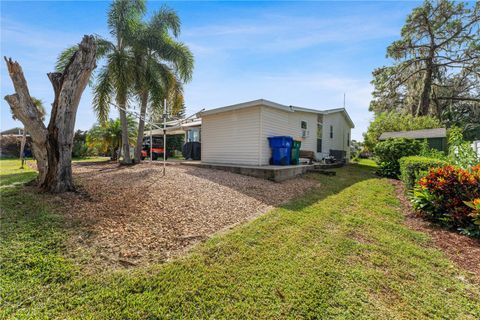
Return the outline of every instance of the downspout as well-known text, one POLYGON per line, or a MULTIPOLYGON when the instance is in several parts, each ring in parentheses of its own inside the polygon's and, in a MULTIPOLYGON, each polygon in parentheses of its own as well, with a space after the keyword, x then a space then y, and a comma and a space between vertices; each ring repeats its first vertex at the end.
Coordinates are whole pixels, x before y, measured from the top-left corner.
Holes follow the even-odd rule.
POLYGON ((262 151, 263 125, 263 108, 264 107, 260 106, 260 113, 259 111, 260 122, 259 131, 260 129, 259 135, 258 154, 258 165, 261 166, 262 164, 262 151))

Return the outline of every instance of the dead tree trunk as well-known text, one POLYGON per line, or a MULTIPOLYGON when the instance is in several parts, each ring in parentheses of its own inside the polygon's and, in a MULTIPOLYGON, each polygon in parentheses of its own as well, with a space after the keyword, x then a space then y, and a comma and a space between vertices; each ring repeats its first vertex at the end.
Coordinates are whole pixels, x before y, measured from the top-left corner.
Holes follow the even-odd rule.
POLYGON ((27 83, 20 65, 10 59, 5 58, 9 74, 13 84, 16 93, 14 94, 5 96, 5 99, 8 103, 14 116, 24 124, 24 129, 29 131, 32 141, 32 151, 37 161, 38 175, 37 180, 39 184, 42 184, 45 178, 47 169, 47 159, 45 146, 47 139, 47 130, 41 119, 42 117, 31 97, 28 88, 27 83))
POLYGON ((21 166, 20 169, 24 169, 24 161, 25 163, 24 155, 24 151, 26 143, 26 131, 24 126, 23 131, 23 133, 21 142, 20 153, 21 166))
POLYGON ((94 36, 84 36, 78 50, 72 57, 63 73, 49 73, 48 76, 53 86, 55 97, 52 108, 48 129, 41 120, 41 116, 30 96, 27 84, 20 66, 17 62, 5 58, 7 65, 16 93, 5 97, 14 115, 22 122, 32 138, 32 150, 37 160, 37 166, 39 171, 38 184, 42 189, 51 192, 62 192, 74 190, 71 168, 71 157, 76 114, 80 98, 96 65, 95 62, 96 48, 94 36))

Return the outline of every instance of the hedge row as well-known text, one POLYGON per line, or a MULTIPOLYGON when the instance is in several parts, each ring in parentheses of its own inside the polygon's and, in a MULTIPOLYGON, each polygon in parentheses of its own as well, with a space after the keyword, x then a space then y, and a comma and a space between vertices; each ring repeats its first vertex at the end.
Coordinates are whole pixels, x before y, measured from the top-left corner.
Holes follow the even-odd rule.
POLYGON ((432 158, 416 156, 406 156, 408 157, 403 157, 399 160, 400 168, 400 178, 405 184, 407 190, 411 190, 415 185, 416 181, 427 174, 429 169, 444 166, 448 164, 446 161, 441 160, 432 158))
POLYGON ((422 147, 422 143, 417 140, 401 138, 397 138, 393 139, 388 139, 377 144, 374 151, 376 156, 378 166, 377 173, 382 176, 397 179, 400 175, 399 159, 403 157, 411 156, 420 154, 422 147))

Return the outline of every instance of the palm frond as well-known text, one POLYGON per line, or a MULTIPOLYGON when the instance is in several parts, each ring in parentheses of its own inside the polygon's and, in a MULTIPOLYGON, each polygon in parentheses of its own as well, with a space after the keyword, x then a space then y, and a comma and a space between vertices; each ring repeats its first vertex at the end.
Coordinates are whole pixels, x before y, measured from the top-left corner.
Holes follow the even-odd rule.
POLYGON ((58 57, 55 66, 55 70, 58 72, 63 73, 66 67, 72 58, 75 53, 78 49, 78 45, 74 45, 74 46, 69 47, 62 51, 58 57))
POLYGON ((164 5, 159 11, 155 13, 151 20, 148 24, 148 29, 150 34, 166 32, 171 31, 174 37, 178 37, 180 33, 181 22, 179 17, 174 10, 164 5))
POLYGON ((184 44, 180 42, 175 41, 169 37, 165 35, 161 35, 161 39, 157 39, 157 47, 155 51, 159 59, 172 63, 175 67, 177 73, 182 81, 186 82, 190 81, 192 76, 194 65, 194 59, 193 54, 188 47, 184 44))
MULTIPOLYGON (((57 58, 55 66, 55 71, 63 73, 66 67, 72 58, 75 53, 78 49, 78 44, 73 46, 69 47, 62 51, 57 58)), ((98 60, 104 57, 115 49, 113 44, 107 40, 97 35, 95 36, 96 48, 96 59, 98 60)))
POLYGON ((112 2, 108 15, 108 24, 111 34, 118 40, 121 45, 120 47, 123 47, 127 44, 121 44, 122 41, 131 36, 135 29, 141 22, 141 18, 146 10, 145 0, 116 0, 112 2))
POLYGON ((105 39, 98 35, 95 35, 96 47, 97 49, 96 54, 96 58, 97 60, 105 57, 109 54, 115 50, 115 45, 111 42, 105 39))
POLYGON ((134 58, 129 52, 124 50, 120 51, 116 50, 115 52, 109 55, 108 64, 111 75, 113 85, 116 91, 117 97, 121 97, 121 99, 126 99, 129 91, 134 83, 134 67, 135 63, 134 58))
POLYGON ((114 89, 112 81, 111 72, 108 66, 104 66, 100 71, 97 76, 97 82, 94 91, 93 104, 93 108, 99 122, 104 124, 108 119, 108 114, 109 116, 111 98, 114 93, 114 89))
POLYGON ((156 61, 152 59, 148 65, 147 69, 146 78, 145 80, 147 84, 150 95, 151 112, 157 116, 163 114, 163 100, 168 98, 168 90, 172 85, 175 78, 174 71, 167 65, 156 61))

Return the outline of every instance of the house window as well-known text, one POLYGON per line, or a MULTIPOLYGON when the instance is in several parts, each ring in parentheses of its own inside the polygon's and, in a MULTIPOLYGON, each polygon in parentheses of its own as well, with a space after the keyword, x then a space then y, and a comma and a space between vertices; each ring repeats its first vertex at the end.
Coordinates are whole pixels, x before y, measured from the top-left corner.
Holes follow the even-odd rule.
POLYGON ((307 122, 305 121, 301 121, 301 128, 302 134, 302 138, 305 138, 309 136, 309 133, 307 129, 307 122))
POLYGON ((330 125, 330 138, 333 139, 333 127, 334 126, 330 125))
POLYGON ((187 130, 187 141, 185 142, 200 142, 201 140, 201 134, 200 129, 196 128, 191 129, 187 130))
POLYGON ((347 146, 350 146, 350 133, 347 133, 347 146))

